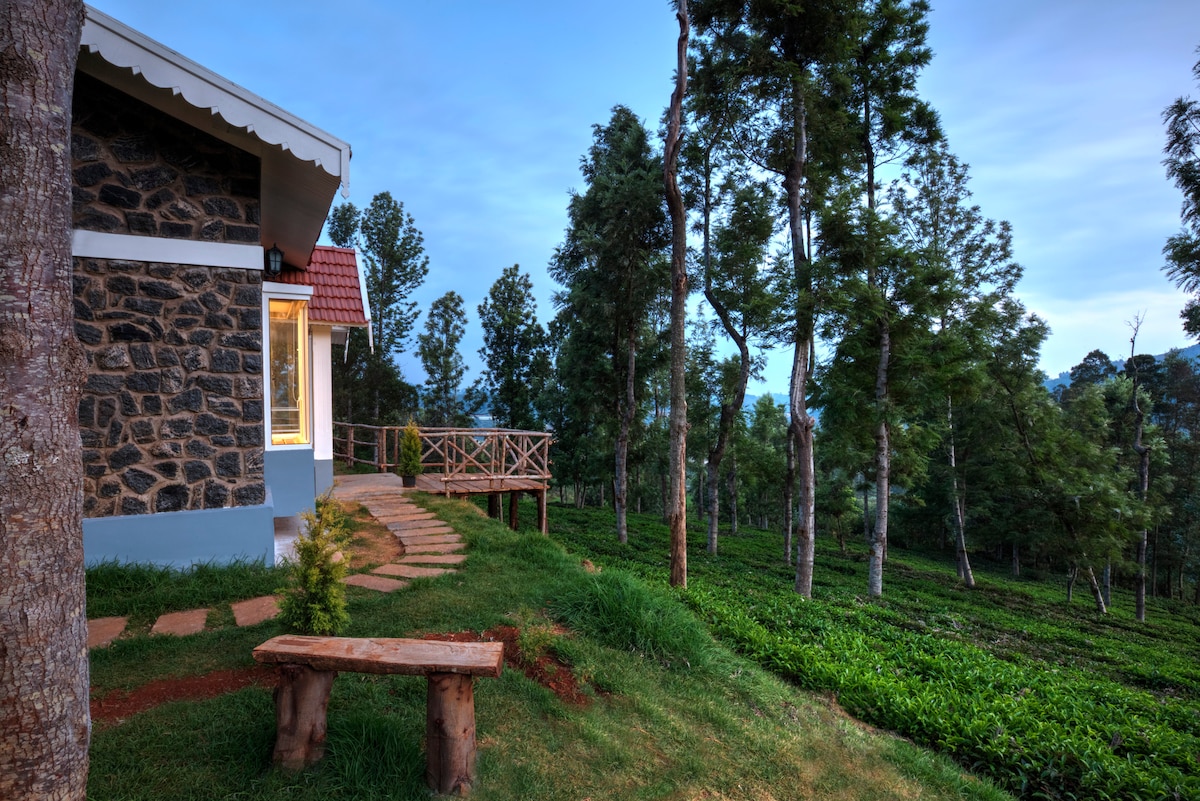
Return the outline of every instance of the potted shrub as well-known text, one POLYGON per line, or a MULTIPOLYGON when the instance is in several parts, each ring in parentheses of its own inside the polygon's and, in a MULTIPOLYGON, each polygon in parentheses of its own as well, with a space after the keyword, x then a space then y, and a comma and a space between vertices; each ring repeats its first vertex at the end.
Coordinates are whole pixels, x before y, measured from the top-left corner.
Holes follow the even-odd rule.
POLYGON ((401 475, 404 487, 414 487, 416 482, 415 476, 422 472, 421 455, 421 443, 417 426, 411 421, 401 430, 399 448, 399 460, 395 471, 401 475))

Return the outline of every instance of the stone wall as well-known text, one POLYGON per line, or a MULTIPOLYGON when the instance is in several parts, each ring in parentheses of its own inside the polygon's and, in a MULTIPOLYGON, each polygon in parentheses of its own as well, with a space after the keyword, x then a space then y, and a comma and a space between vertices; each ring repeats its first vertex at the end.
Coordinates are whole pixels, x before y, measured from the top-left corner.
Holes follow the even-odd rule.
POLYGON ((102 232, 260 245, 260 159, 181 122, 81 72, 76 74, 73 108, 73 227, 102 232))
POLYGON ((264 424, 261 273, 250 270, 75 258, 74 273, 76 332, 87 353, 89 372, 79 410, 85 473, 85 516, 97 517, 262 504, 265 500, 263 464, 264 424))

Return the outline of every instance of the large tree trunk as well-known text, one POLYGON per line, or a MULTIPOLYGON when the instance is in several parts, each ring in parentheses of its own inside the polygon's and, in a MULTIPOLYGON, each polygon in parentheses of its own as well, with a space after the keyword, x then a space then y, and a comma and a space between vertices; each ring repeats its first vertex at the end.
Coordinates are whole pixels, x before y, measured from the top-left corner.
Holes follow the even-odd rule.
POLYGON ((677 62, 676 85, 671 98, 664 162, 664 178, 672 227, 671 375, 669 468, 670 482, 667 516, 670 533, 670 585, 680 587, 687 587, 686 516, 686 438, 688 429, 686 398, 686 305, 688 294, 687 272, 686 213, 676 177, 677 158, 681 142, 681 123, 682 103, 687 87, 687 50, 690 30, 687 0, 678 0, 677 14, 680 30, 677 45, 677 62))
POLYGON ((86 363, 74 334, 71 276, 70 114, 74 72, 84 12, 81 2, 62 0, 12 0, 0 15, 0 132, 0 352, 0 570, 0 799, 84 799, 86 787, 90 725, 82 534, 82 464, 77 412, 86 363))

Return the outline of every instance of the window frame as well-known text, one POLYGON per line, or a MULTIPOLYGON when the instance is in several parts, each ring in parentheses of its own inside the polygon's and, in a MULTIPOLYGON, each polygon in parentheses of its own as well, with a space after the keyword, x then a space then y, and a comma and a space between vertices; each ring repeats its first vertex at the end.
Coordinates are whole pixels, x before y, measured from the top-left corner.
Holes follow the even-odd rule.
POLYGON ((313 434, 313 375, 311 329, 307 314, 313 293, 313 287, 264 281, 262 293, 263 367, 264 445, 267 450, 310 450, 314 449, 313 434), (300 301, 304 303, 304 309, 299 319, 298 341, 301 345, 303 405, 300 413, 305 442, 276 443, 272 426, 273 411, 271 369, 270 304, 272 300, 281 301, 300 301))

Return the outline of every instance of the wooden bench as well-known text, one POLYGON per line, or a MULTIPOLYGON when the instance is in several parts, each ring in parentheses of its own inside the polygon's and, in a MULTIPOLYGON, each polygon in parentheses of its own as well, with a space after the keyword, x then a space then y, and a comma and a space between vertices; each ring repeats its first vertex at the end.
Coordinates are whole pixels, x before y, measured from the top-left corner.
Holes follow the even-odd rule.
POLYGON ((474 783, 476 747, 473 684, 474 676, 499 677, 503 663, 503 643, 467 643, 391 638, 350 638, 288 635, 273 638, 253 650, 256 662, 279 664, 279 678, 275 693, 277 733, 273 759, 278 767, 296 771, 324 757, 327 707, 332 683, 338 672, 427 675, 427 782, 436 793, 466 794, 474 783))

